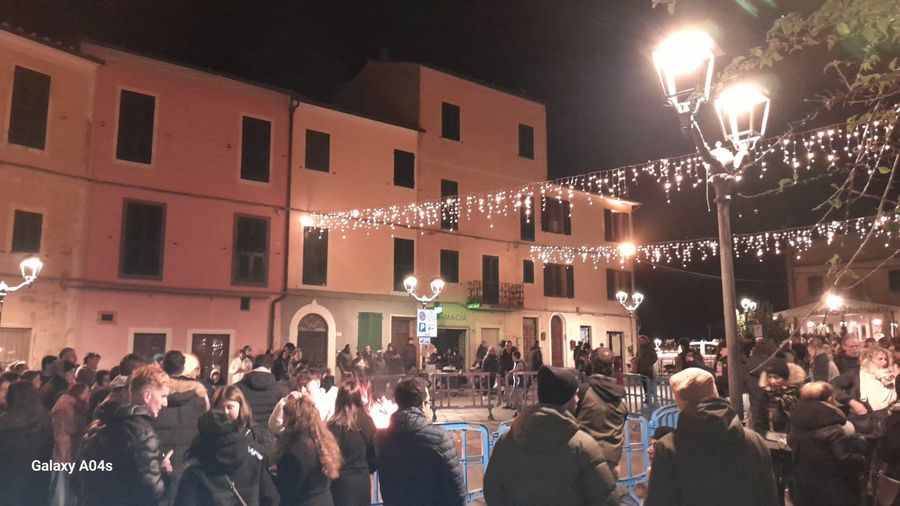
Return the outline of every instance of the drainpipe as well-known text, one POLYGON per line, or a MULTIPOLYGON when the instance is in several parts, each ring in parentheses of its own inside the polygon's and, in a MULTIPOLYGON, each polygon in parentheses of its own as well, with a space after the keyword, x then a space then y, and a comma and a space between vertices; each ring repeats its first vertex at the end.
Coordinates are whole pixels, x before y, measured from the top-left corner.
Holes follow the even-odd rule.
POLYGON ((276 307, 287 295, 288 290, 289 272, 291 217, 293 157, 293 146, 294 114, 300 102, 291 95, 289 106, 288 143, 286 187, 285 192, 284 221, 283 266, 282 289, 280 294, 270 302, 268 325, 268 348, 274 350, 275 346, 275 317, 276 307))

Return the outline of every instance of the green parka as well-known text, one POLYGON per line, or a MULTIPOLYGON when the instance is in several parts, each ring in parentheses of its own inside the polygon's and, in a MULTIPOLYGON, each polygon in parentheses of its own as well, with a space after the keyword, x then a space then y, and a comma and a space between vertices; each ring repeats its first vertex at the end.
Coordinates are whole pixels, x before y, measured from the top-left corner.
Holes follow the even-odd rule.
POLYGON ((485 498, 488 506, 537 506, 541 505, 568 506, 611 506, 620 504, 615 482, 600 447, 594 439, 581 429, 573 416, 557 406, 538 404, 527 409, 518 416, 509 431, 501 437, 494 448, 484 480, 485 498))

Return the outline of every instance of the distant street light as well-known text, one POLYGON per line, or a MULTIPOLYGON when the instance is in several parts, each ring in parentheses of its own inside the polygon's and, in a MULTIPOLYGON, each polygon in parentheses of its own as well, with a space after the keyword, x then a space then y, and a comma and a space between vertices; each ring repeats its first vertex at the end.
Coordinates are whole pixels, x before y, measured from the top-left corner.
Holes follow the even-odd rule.
POLYGON ((740 303, 745 313, 751 312, 757 310, 757 302, 754 301, 748 298, 743 298, 740 303))
POLYGON ((5 281, 0 281, 0 323, 2 323, 2 319, 3 303, 7 295, 33 283, 37 278, 43 266, 43 262, 37 257, 30 257, 20 262, 20 270, 23 280, 20 284, 13 286, 8 285, 5 281))
MULTIPOLYGON (((644 295, 639 292, 635 292, 629 295, 626 291, 620 291, 615 294, 617 300, 628 313, 630 326, 632 334, 633 342, 637 346, 637 330, 634 319, 634 314, 637 309, 644 300, 644 295)), ((623 368, 625 367, 624 360, 624 345, 623 343, 621 353, 623 364, 623 368)))
POLYGON ((844 299, 840 296, 831 292, 828 292, 825 297, 825 304, 829 311, 835 312, 840 310, 844 305, 844 299))
POLYGON ((619 255, 624 259, 632 257, 637 253, 637 248, 635 244, 630 242, 624 242, 619 245, 618 248, 619 255))
POLYGON ((444 281, 437 277, 430 282, 430 288, 432 292, 431 296, 419 295, 415 292, 418 282, 417 278, 413 275, 411 275, 404 279, 404 287, 409 295, 414 299, 423 305, 423 307, 435 300, 443 290, 444 286, 444 281))
POLYGON ((740 180, 740 168, 745 156, 765 131, 769 110, 769 99, 755 87, 744 84, 729 88, 719 95, 715 107, 726 140, 731 141, 735 150, 734 154, 719 143, 713 149, 707 145, 695 117, 701 106, 709 100, 715 57, 713 40, 702 31, 692 30, 675 34, 664 41, 653 53, 653 59, 667 101, 678 113, 684 134, 692 140, 707 172, 707 180, 713 187, 716 195, 719 251, 723 297, 725 335, 728 353, 728 371, 729 397, 735 409, 742 411, 740 348, 737 325, 733 259, 733 237, 730 218, 731 191, 734 182, 740 180))

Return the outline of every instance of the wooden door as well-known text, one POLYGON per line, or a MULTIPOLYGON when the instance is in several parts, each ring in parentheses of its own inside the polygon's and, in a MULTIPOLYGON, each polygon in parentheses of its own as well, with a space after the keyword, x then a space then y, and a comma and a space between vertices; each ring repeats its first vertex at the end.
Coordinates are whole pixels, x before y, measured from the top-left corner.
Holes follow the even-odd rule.
POLYGON ((555 314, 551 319, 551 365, 560 367, 564 366, 564 341, 563 322, 561 317, 555 314))
POLYGON ((199 358, 201 366, 200 378, 208 378, 214 367, 218 368, 223 377, 227 377, 230 357, 230 336, 227 334, 193 334, 191 351, 199 358))
POLYGON ((325 366, 328 362, 328 325, 324 318, 320 315, 311 313, 303 317, 299 323, 297 331, 297 338, 298 346, 303 352, 304 359, 308 360, 311 365, 316 365, 325 366))
POLYGON ((407 344, 409 338, 415 336, 415 332, 413 330, 415 321, 415 317, 409 317, 393 316, 391 319, 391 342, 396 352, 400 352, 407 344))
POLYGON ((538 339, 538 318, 523 317, 523 337, 521 345, 523 350, 530 350, 532 346, 538 339))
POLYGON ((162 333, 134 333, 133 348, 132 352, 142 357, 147 361, 151 361, 153 356, 157 354, 163 354, 166 350, 166 334, 162 333))

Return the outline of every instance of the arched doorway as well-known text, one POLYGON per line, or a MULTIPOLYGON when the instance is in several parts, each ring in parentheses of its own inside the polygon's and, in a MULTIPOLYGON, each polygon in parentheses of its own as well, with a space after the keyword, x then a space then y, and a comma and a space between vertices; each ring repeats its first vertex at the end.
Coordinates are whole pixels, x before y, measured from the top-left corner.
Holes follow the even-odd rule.
POLYGON ((297 341, 298 345, 303 352, 304 358, 312 364, 314 363, 324 365, 328 364, 328 325, 325 319, 319 314, 311 313, 306 315, 300 320, 297 330, 297 341))
POLYGON ((550 322, 551 332, 551 365, 560 367, 564 366, 564 349, 563 344, 565 340, 563 319, 558 315, 553 315, 550 322))

